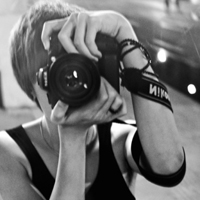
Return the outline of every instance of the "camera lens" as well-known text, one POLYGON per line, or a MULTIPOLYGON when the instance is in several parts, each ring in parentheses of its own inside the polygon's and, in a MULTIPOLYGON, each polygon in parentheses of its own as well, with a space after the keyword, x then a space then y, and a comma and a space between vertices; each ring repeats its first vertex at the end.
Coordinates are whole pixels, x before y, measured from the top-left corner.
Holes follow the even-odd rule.
POLYGON ((66 54, 59 58, 51 65, 49 75, 49 81, 51 92, 56 99, 59 99, 73 107, 81 106, 90 100, 98 92, 100 85, 100 75, 97 67, 94 62, 93 62, 88 58, 80 54, 66 54))
POLYGON ((81 79, 81 75, 80 77, 78 73, 76 70, 73 70, 65 74, 65 78, 66 86, 69 88, 75 89, 81 86, 82 86, 83 83, 81 79))

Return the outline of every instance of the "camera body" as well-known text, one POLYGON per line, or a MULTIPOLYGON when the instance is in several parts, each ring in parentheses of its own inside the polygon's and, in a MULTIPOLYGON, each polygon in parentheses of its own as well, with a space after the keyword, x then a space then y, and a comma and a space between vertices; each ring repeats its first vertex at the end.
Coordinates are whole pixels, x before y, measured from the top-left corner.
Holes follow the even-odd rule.
POLYGON ((119 71, 120 67, 119 50, 119 46, 115 38, 105 35, 98 33, 95 41, 99 50, 102 54, 102 58, 97 62, 91 60, 85 56, 77 53, 67 53, 63 54, 55 59, 50 65, 43 68, 40 68, 37 74, 37 80, 38 84, 42 89, 47 91, 48 100, 53 108, 58 100, 60 100, 65 103, 72 107, 80 107, 88 102, 97 95, 100 87, 100 76, 103 76, 119 93, 119 71))

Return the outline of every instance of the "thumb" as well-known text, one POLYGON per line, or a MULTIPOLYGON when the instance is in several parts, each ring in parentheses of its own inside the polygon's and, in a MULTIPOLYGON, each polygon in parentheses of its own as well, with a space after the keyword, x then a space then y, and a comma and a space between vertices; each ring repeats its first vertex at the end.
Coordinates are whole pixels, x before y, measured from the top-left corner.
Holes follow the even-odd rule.
POLYGON ((61 124, 65 122, 67 117, 66 118, 66 113, 69 107, 70 106, 66 104, 59 100, 54 107, 51 113, 51 121, 57 124, 61 124))

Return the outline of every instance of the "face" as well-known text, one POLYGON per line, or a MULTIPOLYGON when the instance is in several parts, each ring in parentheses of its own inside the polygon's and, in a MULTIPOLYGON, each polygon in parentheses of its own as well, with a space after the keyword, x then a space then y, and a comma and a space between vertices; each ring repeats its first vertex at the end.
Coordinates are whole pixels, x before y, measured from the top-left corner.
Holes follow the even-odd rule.
POLYGON ((45 116, 49 119, 50 119, 51 111, 52 109, 50 104, 49 104, 47 95, 46 91, 42 90, 38 84, 36 83, 32 86, 34 87, 35 95, 38 101, 45 116))

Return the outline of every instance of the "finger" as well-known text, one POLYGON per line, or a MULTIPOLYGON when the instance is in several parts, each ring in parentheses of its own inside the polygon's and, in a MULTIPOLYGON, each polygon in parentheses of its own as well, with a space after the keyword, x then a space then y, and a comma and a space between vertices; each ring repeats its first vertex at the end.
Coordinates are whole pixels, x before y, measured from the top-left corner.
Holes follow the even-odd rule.
POLYGON ((106 92, 108 95, 108 97, 106 101, 101 109, 102 114, 105 113, 107 113, 109 110, 111 106, 115 100, 117 93, 111 85, 110 87, 110 85, 103 77, 102 79, 104 83, 106 92))
POLYGON ((89 18, 87 13, 79 13, 77 18, 77 22, 74 36, 74 44, 76 48, 79 52, 80 53, 95 61, 98 61, 98 58, 92 55, 87 47, 85 43, 86 24, 86 22, 88 19, 89 18))
POLYGON ((104 120, 100 122, 105 122, 103 123, 113 121, 114 119, 122 117, 127 114, 127 109, 125 100, 123 98, 123 102, 121 107, 120 110, 117 110, 119 111, 114 113, 110 112, 110 109, 106 114, 105 112, 101 118, 102 119, 104 120))
POLYGON ((101 76, 100 88, 96 97, 97 98, 95 98, 90 102, 88 103, 89 109, 92 107, 92 109, 95 114, 100 111, 107 101, 108 99, 108 94, 106 89, 105 86, 104 82, 102 77, 101 76))
POLYGON ((111 113, 118 113, 116 112, 120 111, 121 108, 123 103, 123 99, 119 96, 117 96, 114 100, 109 110, 110 110, 111 113))
POLYGON ((90 21, 89 21, 87 25, 86 33, 85 38, 85 42, 87 46, 87 47, 92 55, 97 56, 99 58, 103 57, 102 56, 102 54, 98 49, 97 45, 95 41, 97 34, 99 30, 97 23, 90 21))
POLYGON ((104 79, 107 91, 109 96, 108 101, 103 105, 105 106, 101 109, 101 113, 99 113, 99 117, 101 115, 105 117, 109 121, 114 119, 118 117, 120 117, 126 114, 127 112, 126 103, 125 101, 111 85, 104 79))
POLYGON ((117 112, 113 113, 111 113, 112 115, 110 117, 112 122, 113 119, 119 118, 127 114, 127 109, 126 102, 124 98, 122 98, 122 103, 121 107, 117 112))
POLYGON ((65 104, 59 100, 54 107, 51 114, 51 118, 52 122, 57 123, 55 124, 60 124, 64 123, 64 122, 66 119, 66 113, 69 107, 69 106, 65 104))
POLYGON ((72 40, 73 35, 74 35, 76 24, 77 18, 76 20, 77 16, 77 13, 73 13, 73 15, 72 13, 66 22, 63 26, 58 35, 58 38, 62 45, 65 50, 69 53, 78 53, 78 51, 74 45, 73 41, 72 40))
POLYGON ((61 29, 65 23, 66 22, 66 18, 62 19, 60 19, 48 21, 44 23, 42 31, 41 38, 43 45, 45 49, 45 50, 49 50, 50 46, 50 38, 53 31, 57 31, 61 29))

